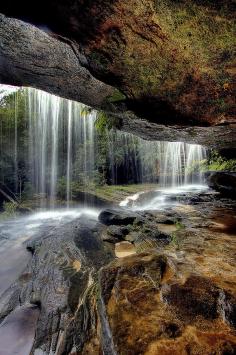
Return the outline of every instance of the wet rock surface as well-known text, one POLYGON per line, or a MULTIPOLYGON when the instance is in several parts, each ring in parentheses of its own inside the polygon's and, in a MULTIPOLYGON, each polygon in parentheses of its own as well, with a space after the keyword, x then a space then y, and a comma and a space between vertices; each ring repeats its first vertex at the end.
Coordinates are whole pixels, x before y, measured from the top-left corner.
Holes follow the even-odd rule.
POLYGON ((32 354, 65 354, 118 355, 207 354, 234 354, 236 350, 236 294, 235 243, 236 231, 235 206, 233 200, 218 198, 219 194, 206 192, 196 195, 179 196, 178 203, 161 211, 125 211, 121 209, 109 209, 102 212, 97 222, 86 217, 43 233, 26 245, 32 254, 32 259, 17 281, 2 295, 0 302, 1 328, 20 306, 25 306, 30 304, 38 310, 38 318, 32 327, 32 332, 35 333, 32 354))
POLYGON ((185 204, 179 204, 163 213, 158 211, 142 212, 145 222, 140 226, 129 226, 132 231, 124 237, 129 239, 136 249, 136 254, 118 259, 102 269, 100 273, 101 290, 106 309, 115 348, 118 354, 209 354, 234 354, 236 349, 235 314, 236 299, 235 295, 236 287, 235 251, 236 223, 234 202, 230 200, 217 200, 217 194, 203 193, 198 196, 189 196, 182 197, 185 204), (153 243, 153 234, 149 234, 150 230, 154 231, 167 226, 166 233, 170 239, 167 244, 153 243), (140 248, 138 243, 142 235, 142 243, 140 248), (176 228, 168 231, 168 227, 176 228))

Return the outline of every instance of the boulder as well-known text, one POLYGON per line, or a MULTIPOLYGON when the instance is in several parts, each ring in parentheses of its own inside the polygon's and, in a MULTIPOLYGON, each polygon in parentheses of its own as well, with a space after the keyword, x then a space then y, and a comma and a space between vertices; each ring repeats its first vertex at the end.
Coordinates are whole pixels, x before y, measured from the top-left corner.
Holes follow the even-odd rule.
POLYGON ((209 187, 219 192, 223 195, 227 197, 235 199, 236 197, 236 172, 231 172, 218 171, 214 172, 209 172, 206 180, 209 187))
POLYGON ((121 209, 107 209, 103 211, 102 211, 99 216, 98 218, 100 222, 106 225, 122 225, 126 226, 130 224, 133 224, 136 219, 137 223, 143 219, 137 213, 121 209))

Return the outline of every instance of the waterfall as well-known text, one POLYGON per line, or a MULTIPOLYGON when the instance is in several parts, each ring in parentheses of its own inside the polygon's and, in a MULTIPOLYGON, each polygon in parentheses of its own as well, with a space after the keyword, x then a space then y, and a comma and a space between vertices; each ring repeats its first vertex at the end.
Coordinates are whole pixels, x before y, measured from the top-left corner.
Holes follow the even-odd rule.
POLYGON ((181 142, 169 142, 147 141, 128 133, 113 129, 105 129, 99 130, 97 123, 99 116, 96 111, 82 104, 61 98, 36 89, 29 88, 22 89, 7 100, 5 105, 11 105, 15 115, 6 116, 6 120, 0 121, 1 135, 1 159, 5 159, 9 167, 6 173, 2 167, 0 172, 2 181, 8 181, 9 175, 13 177, 11 181, 11 188, 15 186, 15 192, 21 192, 21 183, 30 182, 28 190, 40 197, 41 207, 49 206, 54 209, 57 200, 66 201, 68 208, 72 199, 80 196, 84 192, 84 198, 97 186, 107 184, 157 183, 161 186, 180 186, 186 184, 202 184, 203 178, 198 165, 206 156, 206 150, 200 145, 192 145, 181 142), (27 100, 26 110, 23 104, 27 100), (26 155, 26 146, 28 150, 28 159, 26 155))
MULTIPOLYGON (((29 156, 27 168, 29 178, 34 192, 40 198, 42 208, 47 204, 53 209, 57 199, 66 200, 68 208, 78 186, 80 191, 90 192, 93 187, 101 184, 158 183, 162 186, 179 186, 185 184, 202 184, 203 177, 199 170, 198 164, 206 157, 206 151, 201 145, 192 145, 181 142, 170 142, 146 141, 131 134, 113 129, 100 131, 96 126, 97 112, 82 104, 61 98, 36 89, 29 88, 22 91, 27 98, 27 119, 29 156)), ((15 112, 13 134, 14 143, 12 147, 14 159, 14 168, 16 184, 17 186, 17 174, 20 137, 18 131, 18 96, 16 92, 14 104, 15 112)))
POLYGON ((57 96, 50 95, 42 91, 33 89, 27 89, 28 97, 28 107, 29 109, 28 113, 29 121, 29 156, 31 171, 31 180, 36 193, 40 193, 42 196, 49 195, 50 197, 50 205, 53 207, 56 193, 56 186, 58 170, 58 129, 60 109, 60 100, 57 96))
POLYGON ((55 97, 51 109, 52 116, 51 121, 52 119, 51 140, 52 147, 51 150, 51 170, 50 191, 50 204, 53 208, 56 196, 56 189, 58 169, 58 127, 59 123, 60 103, 60 99, 57 97, 55 97))
POLYGON ((108 162, 110 171, 110 182, 113 184, 130 182, 134 183, 159 182, 163 186, 177 186, 190 183, 202 183, 202 174, 192 174, 188 168, 205 158, 205 149, 198 145, 191 145, 180 142, 149 142, 130 134, 112 129, 106 132, 106 136, 99 136, 95 126, 96 112, 79 103, 74 102, 34 89, 27 89, 28 99, 29 132, 30 152, 31 181, 36 193, 41 194, 43 203, 45 195, 49 197, 51 207, 53 207, 58 194, 57 189, 58 182, 64 177, 65 191, 65 197, 68 207, 72 198, 72 184, 77 181, 87 189, 95 182, 95 175, 100 173, 97 160, 101 159, 101 154, 105 154, 105 158, 108 162), (102 141, 106 139, 106 146, 100 147, 102 141))

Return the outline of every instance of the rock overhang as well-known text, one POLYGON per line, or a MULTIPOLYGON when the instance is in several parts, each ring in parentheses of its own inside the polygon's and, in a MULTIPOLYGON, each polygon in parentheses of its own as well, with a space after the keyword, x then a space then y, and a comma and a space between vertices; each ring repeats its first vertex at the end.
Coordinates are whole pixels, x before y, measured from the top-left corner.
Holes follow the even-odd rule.
POLYGON ((47 34, 38 28, 15 19, 1 17, 2 41, 1 57, 2 61, 0 77, 2 82, 19 85, 31 85, 70 99, 80 101, 97 109, 102 109, 110 116, 118 118, 122 129, 152 140, 185 141, 191 143, 197 143, 219 149, 232 149, 236 147, 235 131, 234 86, 233 37, 233 1, 214 4, 210 1, 169 3, 168 10, 163 1, 148 1, 144 3, 138 0, 129 2, 109 1, 102 5, 100 0, 88 2, 79 1, 69 4, 64 0, 58 4, 51 0, 47 2, 47 13, 43 16, 44 3, 37 5, 34 9, 23 1, 20 11, 14 7, 12 1, 0 6, 0 11, 8 15, 23 19, 47 30, 47 34), (13 39, 19 34, 19 45, 12 49, 13 39), (12 23, 15 27, 15 37, 12 31, 12 23), (174 23, 176 33, 171 32, 174 23), (26 60, 31 57, 31 62, 26 60))

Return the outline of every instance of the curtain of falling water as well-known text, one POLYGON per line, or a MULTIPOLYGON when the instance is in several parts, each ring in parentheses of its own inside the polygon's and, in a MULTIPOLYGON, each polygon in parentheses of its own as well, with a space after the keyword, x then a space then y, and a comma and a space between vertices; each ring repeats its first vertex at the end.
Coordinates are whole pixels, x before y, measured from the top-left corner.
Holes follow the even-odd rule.
POLYGON ((193 166, 193 165, 202 161, 206 158, 206 149, 200 145, 192 144, 192 145, 181 142, 162 142, 162 149, 161 147, 162 154, 161 171, 160 182, 162 186, 181 186, 179 185, 194 183, 199 184, 203 184, 203 176, 198 170, 195 175, 189 171, 189 168, 193 166))
POLYGON ((68 103, 68 132, 67 137, 68 135, 67 146, 67 170, 66 177, 67 175, 66 182, 66 190, 67 206, 69 206, 69 202, 71 199, 71 158, 72 140, 71 142, 72 136, 71 138, 72 132, 72 103, 70 100, 68 103))
POLYGON ((43 197, 48 195, 50 199, 50 204, 53 208, 56 194, 56 188, 58 173, 58 154, 59 132, 59 119, 61 108, 62 100, 56 96, 50 95, 42 91, 33 89, 27 89, 28 95, 29 121, 29 157, 31 169, 31 180, 36 193, 40 193, 43 197))
MULTIPOLYGON (((60 178, 65 177, 67 206, 72 198, 72 192, 71 188, 73 181, 81 180, 86 187, 94 179, 94 173, 97 168, 95 158, 97 151, 97 145, 98 135, 95 128, 96 112, 88 109, 84 105, 54 96, 39 90, 27 89, 28 97, 29 137, 30 144, 29 157, 31 169, 31 181, 36 193, 50 198, 50 206, 54 207, 57 194, 57 185, 60 178)), ((205 158, 205 149, 198 145, 191 145, 180 142, 150 142, 124 132, 112 130, 107 132, 107 158, 110 167, 111 183, 116 184, 118 180, 118 169, 122 160, 123 174, 127 181, 140 182, 157 182, 160 175, 159 183, 163 186, 176 186, 186 183, 202 183, 201 173, 193 179, 193 174, 189 174, 188 167, 194 163, 205 158)), ((17 150, 14 157, 17 159, 17 150)))
POLYGON ((50 190, 50 203, 51 207, 55 207, 54 206, 56 195, 56 188, 58 172, 58 136, 59 120, 60 106, 61 100, 57 97, 56 96, 54 101, 52 101, 52 105, 50 108, 52 116, 51 142, 52 145, 51 150, 51 165, 52 169, 51 171, 50 190))
POLYGON ((204 179, 203 172, 202 173, 199 169, 198 174, 197 179, 193 174, 189 174, 189 173, 188 169, 196 162, 203 161, 201 160, 206 159, 207 153, 205 148, 199 145, 186 145, 186 151, 185 170, 184 183, 187 184, 192 183, 199 182, 203 184, 204 179))
POLYGON ((28 101, 29 133, 29 157, 31 169, 31 181, 36 193, 41 195, 43 205, 45 196, 50 197, 50 205, 53 209, 57 195, 57 185, 60 178, 65 177, 66 191, 67 206, 72 198, 71 185, 74 177, 76 181, 83 174, 83 181, 86 183, 91 179, 94 168, 95 132, 94 124, 96 117, 96 112, 89 112, 84 105, 57 97, 42 91, 33 89, 27 89, 28 101))
POLYGON ((14 99, 15 103, 14 111, 14 161, 15 179, 15 191, 17 194, 18 190, 18 118, 18 92, 16 91, 14 95, 14 99))

